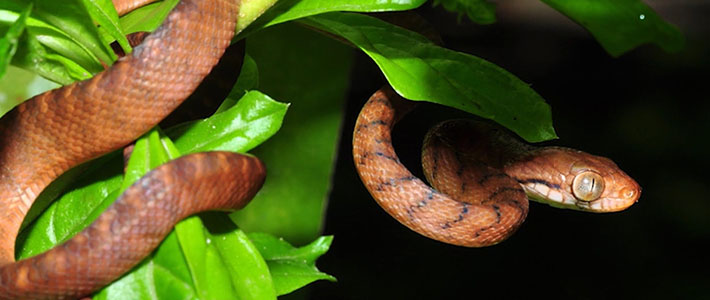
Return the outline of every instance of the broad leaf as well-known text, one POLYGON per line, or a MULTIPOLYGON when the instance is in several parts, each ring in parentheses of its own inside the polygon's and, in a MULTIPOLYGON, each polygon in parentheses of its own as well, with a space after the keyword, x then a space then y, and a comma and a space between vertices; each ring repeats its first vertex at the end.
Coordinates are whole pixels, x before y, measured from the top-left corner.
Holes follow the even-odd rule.
MULTIPOLYGON (((48 250, 58 244, 67 240, 86 227, 107 207, 117 198, 122 179, 122 162, 120 153, 114 153, 81 168, 71 170, 87 171, 79 177, 73 173, 65 174, 71 181, 67 182, 68 187, 63 188, 68 191, 58 200, 53 202, 35 221, 31 223, 20 233, 16 247, 18 248, 18 258, 22 259, 33 256, 48 250)), ((38 198, 37 202, 46 203, 52 198, 42 200, 38 198)), ((40 197, 48 193, 52 194, 50 190, 45 190, 40 197)), ((25 221, 32 220, 32 216, 28 216, 25 221)), ((61 184, 62 177, 58 180, 61 184)))
POLYGON ((232 284, 239 299, 245 300, 250 299, 258 300, 263 299, 276 299, 276 294, 272 278, 267 265, 259 251, 243 231, 236 229, 236 225, 224 213, 211 213, 203 215, 202 221, 207 229, 205 233, 208 240, 208 244, 214 246, 224 266, 228 269, 232 284))
POLYGON ((371 12, 400 11, 414 9, 424 4, 427 0, 403 0, 393 1, 371 0, 280 0, 272 8, 265 13, 253 24, 248 27, 244 33, 240 34, 240 38, 252 32, 271 26, 289 21, 319 14, 329 12, 339 11, 362 12, 371 12))
POLYGON ((137 32, 151 32, 160 26, 165 18, 180 0, 168 0, 147 5, 131 12, 120 18, 120 24, 126 34, 137 32))
POLYGON ((262 255, 268 265, 278 295, 287 294, 307 284, 317 280, 323 280, 336 281, 335 277, 319 271, 315 265, 315 260, 319 257, 327 252, 333 240, 333 236, 327 236, 321 237, 309 244, 300 248, 296 248, 285 241, 263 233, 250 233, 248 236, 262 255))
POLYGON ((639 0, 577 0, 573 1, 563 0, 540 0, 543 2, 560 11, 587 29, 612 56, 618 56, 643 44, 654 43, 666 51, 671 52, 679 51, 684 46, 684 38, 677 28, 665 22, 649 7, 639 0))
POLYGON ((319 235, 321 230, 325 203, 328 196, 342 120, 342 109, 349 82, 349 76, 352 59, 352 50, 342 44, 294 24, 285 24, 269 28, 249 37, 247 41, 247 51, 259 66, 259 89, 272 96, 290 102, 289 112, 279 133, 251 152, 264 161, 268 169, 268 180, 252 202, 244 209, 233 214, 233 220, 246 232, 264 232, 283 237, 291 242, 301 244, 311 241, 319 235), (288 49, 286 56, 283 49, 288 49))
POLYGON ((104 44, 109 44, 116 39, 126 54, 131 52, 131 47, 120 25, 118 15, 111 0, 81 0, 84 6, 94 21, 98 23, 101 32, 105 32, 113 38, 104 38, 104 35, 101 35, 104 44))
POLYGON ((167 131, 175 141, 176 146, 183 154, 212 150, 223 150, 243 152, 248 151, 261 143, 267 138, 276 133, 280 128, 287 109, 289 105, 277 102, 261 92, 251 91, 232 107, 223 112, 217 113, 208 119, 187 123, 167 131))
POLYGON ((407 99, 427 101, 449 106, 493 120, 505 126, 532 143, 556 138, 552 125, 550 108, 541 97, 527 84, 505 70, 491 63, 477 57, 440 47, 418 34, 365 15, 342 13, 330 13, 308 18, 304 23, 344 38, 369 55, 378 65, 396 91, 407 99))
POLYGON ((167 237, 148 259, 146 259, 126 276, 124 276, 94 295, 93 300, 126 299, 198 299, 192 283, 188 267, 182 255, 177 236, 173 231, 167 237))

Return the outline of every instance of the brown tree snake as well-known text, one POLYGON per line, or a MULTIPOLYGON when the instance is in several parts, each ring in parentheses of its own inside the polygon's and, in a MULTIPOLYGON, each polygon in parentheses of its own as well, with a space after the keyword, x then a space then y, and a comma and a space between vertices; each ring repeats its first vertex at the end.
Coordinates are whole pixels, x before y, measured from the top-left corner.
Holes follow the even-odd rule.
MULTIPOLYGON (((58 176, 72 167, 127 145, 161 121, 191 93, 214 66, 232 39, 241 0, 182 0, 162 25, 129 55, 95 77, 39 95, 18 106, 0 120, 0 299, 71 299, 85 296, 108 284, 137 264, 157 246, 179 220, 203 210, 234 210, 245 206, 264 182, 265 168, 259 160, 251 156, 225 152, 215 152, 187 155, 155 169, 134 184, 90 226, 66 242, 40 255, 15 262, 15 240, 24 217, 39 193, 58 176)), ((360 113, 353 139, 353 153, 358 172, 369 191, 385 210, 405 225, 426 236, 452 244, 477 247, 495 244, 512 234, 524 219, 528 209, 527 196, 570 208, 597 212, 622 210, 635 202, 640 194, 640 187, 610 160, 574 150, 561 148, 534 148, 499 133, 500 129, 457 121, 443 124, 427 136, 423 156, 426 176, 436 189, 429 188, 401 165, 391 144, 390 129, 408 109, 408 104, 388 88, 374 94, 360 113)), ((155 0, 112 0, 120 15, 155 0)))

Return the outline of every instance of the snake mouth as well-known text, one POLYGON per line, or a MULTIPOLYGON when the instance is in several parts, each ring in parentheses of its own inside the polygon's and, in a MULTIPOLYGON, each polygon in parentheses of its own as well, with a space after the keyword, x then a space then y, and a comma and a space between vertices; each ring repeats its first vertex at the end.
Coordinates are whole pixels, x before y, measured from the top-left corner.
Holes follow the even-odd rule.
POLYGON ((601 203, 600 199, 591 201, 587 201, 575 199, 574 201, 574 205, 577 210, 585 211, 590 212, 603 212, 601 203))

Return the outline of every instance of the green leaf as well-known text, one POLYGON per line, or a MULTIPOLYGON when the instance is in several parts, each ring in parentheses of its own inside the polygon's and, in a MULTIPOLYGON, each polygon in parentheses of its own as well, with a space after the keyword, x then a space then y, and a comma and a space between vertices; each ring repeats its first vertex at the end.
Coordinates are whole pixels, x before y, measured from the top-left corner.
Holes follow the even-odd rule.
POLYGON ((270 235, 259 233, 250 233, 248 236, 266 261, 273 279, 277 294, 282 295, 289 293, 310 283, 317 280, 323 280, 336 281, 335 277, 319 271, 315 264, 316 259, 327 252, 333 240, 333 236, 325 236, 317 239, 308 245, 298 248, 294 247, 282 239, 276 238, 270 235))
POLYGON ((258 18, 266 11, 280 0, 253 0, 251 1, 243 1, 240 8, 239 17, 237 21, 236 30, 237 34, 240 32, 252 23, 258 18))
POLYGON ((167 236, 151 257, 145 260, 133 270, 93 296, 93 300, 123 299, 198 299, 192 284, 188 267, 181 254, 180 245, 174 232, 167 236))
POLYGON ((237 104, 237 100, 244 96, 249 90, 256 89, 259 83, 259 74, 258 67, 252 57, 247 53, 244 58, 241 71, 237 81, 234 87, 228 96, 218 108, 215 113, 220 113, 225 111, 237 104))
POLYGON ((137 9, 120 18, 120 24, 126 34, 137 32, 151 32, 158 28, 162 24, 164 19, 177 4, 180 0, 167 0, 156 3, 153 3, 137 9))
POLYGON ((505 70, 491 63, 477 57, 440 47, 418 34, 365 15, 342 13, 330 13, 308 18, 303 23, 345 38, 370 56, 382 70, 389 82, 399 94, 408 99, 427 101, 449 106, 493 120, 512 130, 528 141, 535 142, 556 138, 552 124, 550 108, 541 97, 527 84, 505 70))
MULTIPOLYGON (((151 32, 161 25, 164 19, 180 0, 166 0, 156 3, 150 4, 132 11, 120 19, 123 28, 126 33, 130 33, 142 31, 151 32)), ((242 30, 263 14, 267 10, 278 0, 252 0, 242 2, 240 9, 240 13, 236 28, 236 33, 242 30)))
POLYGON ((277 132, 280 128, 289 104, 279 103, 259 91, 250 91, 231 108, 204 120, 187 123, 168 130, 167 134, 175 140, 175 145, 181 153, 185 154, 210 150, 218 150, 246 152, 263 142, 277 132))
MULTIPOLYGON (((84 7, 80 0, 67 0, 63 1, 49 0, 34 0, 37 9, 32 13, 38 18, 58 28, 72 38, 72 40, 86 49, 92 60, 80 64, 94 73, 103 70, 102 62, 107 65, 111 65, 114 59, 113 52, 107 44, 103 43, 99 36, 98 31, 91 18, 91 16, 84 7)), ((76 59, 72 58, 73 53, 61 51, 61 49, 53 49, 62 55, 76 61, 76 59)), ((22 0, 12 0, 15 1, 24 1, 22 0)))
MULTIPOLYGON (((53 0, 33 0, 35 7, 31 17, 28 21, 27 32, 39 37, 42 44, 58 54, 75 62, 92 73, 103 70, 102 62, 106 64, 112 64, 112 50, 99 38, 98 31, 80 0, 57 1, 53 0)), ((4 9, 17 12, 26 5, 24 0, 6 0, 0 2, 0 9, 4 9)))
POLYGON ((3 37, 0 40, 0 78, 3 77, 12 58, 16 53, 18 46, 19 38, 25 28, 27 18, 32 10, 32 4, 30 3, 27 7, 5 33, 3 37))
POLYGON ((98 23, 101 31, 105 32, 113 38, 104 38, 104 35, 100 35, 105 44, 110 44, 113 40, 117 40, 120 46, 121 46, 125 53, 130 53, 132 49, 119 23, 119 18, 112 1, 110 0, 81 0, 84 6, 94 21, 98 23))
POLYGON ((164 137, 158 129, 154 128, 136 141, 129 160, 126 166, 124 178, 120 191, 121 193, 136 181, 146 174, 146 173, 160 165, 165 163, 172 159, 176 158, 180 155, 167 137, 164 137))
POLYGON ((247 39, 247 53, 253 57, 259 67, 259 89, 276 98, 287 100, 292 103, 279 133, 251 152, 266 163, 268 180, 252 202, 244 209, 232 214, 233 220, 246 232, 264 232, 283 237, 291 242, 299 244, 311 241, 320 235, 325 204, 329 192, 343 115, 343 105, 349 85, 349 76, 352 64, 352 49, 296 24, 284 24, 265 29, 247 39), (288 55, 284 55, 284 49, 288 49, 288 55))
POLYGON ((289 21, 319 14, 329 12, 339 11, 366 12, 401 11, 414 9, 424 4, 427 0, 403 0, 393 1, 371 0, 360 0, 356 1, 350 0, 282 0, 277 3, 244 31, 238 38, 243 37, 255 31, 271 26, 289 21))
POLYGON ((223 213, 218 213, 213 213, 203 214, 201 219, 207 229, 206 233, 209 244, 215 247, 224 265, 229 271, 233 286, 239 299, 245 300, 250 299, 258 300, 263 299, 276 299, 276 295, 273 282, 266 263, 256 247, 252 243, 244 232, 237 229, 235 224, 223 213))
MULTIPOLYGON (((122 178, 121 173, 123 166, 120 153, 115 152, 91 163, 87 166, 79 166, 61 177, 53 185, 59 183, 62 190, 68 191, 57 200, 51 203, 47 209, 42 212, 41 208, 54 198, 52 194, 56 195, 57 191, 53 191, 52 186, 44 191, 36 202, 31 211, 38 209, 42 214, 19 234, 17 246, 19 259, 30 257, 48 250, 58 244, 67 240, 94 221, 96 217, 116 199, 118 195, 117 190, 121 187, 122 178), (78 178, 74 170, 85 171, 78 178), (41 198, 49 194, 50 198, 46 199, 41 198)), ((28 221, 34 218, 28 213, 28 221)), ((36 211, 31 215, 38 215, 36 211)))
POLYGON ((24 100, 48 90, 59 87, 56 83, 49 81, 38 75, 29 71, 17 67, 9 64, 6 75, 0 79, 0 116, 2 116, 15 106, 24 100))
POLYGON ((205 231, 200 218, 194 216, 186 219, 177 224, 175 229, 179 239, 183 255, 188 263, 192 279, 200 299, 236 299, 236 294, 232 287, 228 269, 222 260, 216 248, 211 245, 211 241, 208 235, 205 231))
MULTIPOLYGON (((97 171, 89 172, 74 184, 77 188, 63 196, 52 204, 36 221, 22 231, 23 239, 18 246, 21 259, 40 253, 69 238, 90 224, 107 207, 117 198, 121 191, 121 186, 126 187, 149 170, 171 158, 176 157, 179 153, 166 137, 160 135, 159 131, 153 130, 137 141, 127 168, 127 175, 123 181, 120 176, 122 165, 120 153, 104 159, 110 162, 110 169, 102 165, 92 166, 97 171)), ((192 242, 195 237, 191 232, 204 230, 201 225, 195 225, 193 220, 176 227, 180 240, 181 252, 163 253, 163 260, 184 261, 184 265, 178 265, 179 268, 185 267, 191 270, 188 283, 172 280, 170 284, 183 289, 194 280, 195 288, 188 289, 200 295, 219 299, 235 295, 232 289, 233 281, 229 275, 229 265, 220 260, 219 248, 207 248, 192 242), (199 272, 201 263, 207 263, 210 273, 199 272), (220 272, 225 276, 215 277, 215 272, 220 272), (177 256, 172 258, 166 256, 177 256)), ((285 105, 263 97, 258 97, 261 93, 251 93, 257 97, 245 96, 243 104, 234 106, 224 113, 213 116, 212 124, 216 130, 229 136, 236 132, 238 136, 246 136, 255 140, 264 140, 275 133, 278 128, 285 111, 285 105), (231 122, 214 121, 224 117, 227 112, 241 118, 236 126, 231 122), (274 107, 280 108, 279 117, 274 117, 274 107), (254 130, 255 127, 271 128, 268 130, 254 130), (244 120, 253 120, 254 124, 245 124, 244 120)), ((148 261, 121 279, 118 287, 110 287, 100 295, 132 294, 152 295, 151 290, 161 290, 160 286, 155 285, 145 278, 159 278, 158 273, 172 273, 171 265, 167 265, 157 268, 154 262, 148 261)), ((257 144, 247 139, 243 145, 234 147, 252 147, 257 144)), ((197 149, 197 145, 186 144, 187 149, 197 149)), ((164 299, 174 299, 177 297, 168 297, 164 299)))
POLYGON ((540 0, 566 15, 587 29, 597 40, 608 53, 616 57, 640 45, 648 43, 656 44, 666 51, 675 53, 684 47, 684 37, 677 28, 665 22, 649 7, 639 0, 577 0, 573 1, 563 0, 540 0))
MULTIPOLYGON (((76 80, 88 78, 92 74, 76 62, 93 64, 93 60, 86 50, 57 28, 34 18, 30 17, 26 22, 25 34, 21 35, 17 52, 12 61, 14 65, 33 71, 56 82, 67 84, 76 80), (71 54, 65 57, 57 52, 71 54)), ((0 24, 14 22, 19 16, 17 12, 0 9, 0 24)), ((0 2, 0 8, 6 3, 0 2)))
POLYGON ((446 10, 453 12, 458 12, 460 16, 464 14, 468 16, 469 19, 479 24, 491 24, 496 22, 495 9, 495 4, 485 0, 434 0, 433 6, 441 4, 446 10))
MULTIPOLYGON (((205 214, 205 220, 210 222, 217 233, 213 234, 207 231, 200 217, 191 217, 178 223, 175 228, 181 251, 170 253, 163 252, 165 257, 172 255, 176 261, 183 257, 190 273, 190 278, 199 299, 275 299, 274 289, 265 263, 251 243, 238 233, 234 233, 237 228, 224 213, 205 214)), ((170 140, 160 135, 158 130, 153 130, 137 141, 127 167, 124 186, 130 185, 149 170, 179 155, 179 153, 170 140)), ((127 275, 120 280, 120 287, 110 289, 114 293, 135 295, 150 294, 151 290, 160 290, 161 286, 154 286, 150 276, 152 263, 148 262, 127 275)), ((174 282, 179 287, 187 286, 187 283, 174 282)), ((170 271, 170 265, 164 268, 170 271)))

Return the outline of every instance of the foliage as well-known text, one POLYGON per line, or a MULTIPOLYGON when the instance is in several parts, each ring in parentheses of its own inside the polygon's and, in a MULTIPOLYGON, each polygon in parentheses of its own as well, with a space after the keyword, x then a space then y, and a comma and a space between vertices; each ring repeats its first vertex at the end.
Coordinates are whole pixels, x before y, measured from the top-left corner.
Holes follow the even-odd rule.
MULTIPOLYGON (((214 116, 163 130, 158 127, 138 140, 124 175, 121 155, 114 153, 69 171, 49 187, 32 208, 18 242, 20 259, 38 254, 66 240, 92 222, 128 186, 152 168, 182 154, 208 150, 251 151, 267 163, 269 176, 263 189, 246 209, 232 214, 210 213, 183 220, 154 253, 128 274, 94 296, 98 299, 121 298, 139 299, 210 298, 272 299, 316 280, 335 280, 315 267, 315 260, 326 252, 333 237, 319 237, 342 115, 341 109, 346 90, 353 51, 339 41, 360 50, 373 59, 394 89, 407 98, 450 106, 499 122, 531 142, 556 138, 548 105, 529 85, 498 66, 477 57, 437 46, 422 35, 361 13, 410 10, 421 6, 426 0, 392 1, 366 0, 248 0, 243 6, 235 40, 248 39, 247 55, 237 84, 214 116), (275 235, 298 244, 312 243, 297 249, 275 235), (291 104, 274 101, 281 98, 291 104)), ((109 44, 115 40, 127 52, 131 50, 124 35, 134 32, 154 30, 179 0, 165 0, 143 7, 119 18, 109 0, 34 0, 30 6, 23 0, 0 0, 0 77, 10 63, 61 84, 83 80, 111 65, 116 58, 109 44)), ((542 0, 588 29, 611 55, 617 56, 644 43, 654 43, 666 50, 678 50, 684 40, 675 28, 661 20, 652 10, 638 0, 572 1, 542 0)), ((446 9, 466 15, 479 24, 495 22, 495 7, 487 1, 438 0, 446 9)), ((10 108, 4 102, 0 113, 10 108)))
POLYGON ((446 9, 450 11, 459 13, 459 19, 462 15, 466 15, 471 20, 479 24, 490 24, 496 22, 495 9, 495 5, 489 1, 483 0, 434 0, 434 5, 438 5, 440 4, 446 9))

